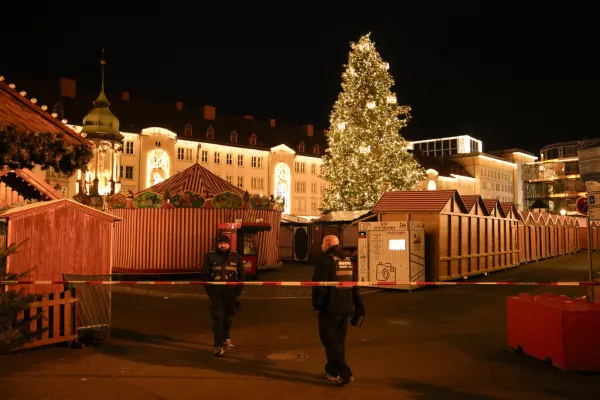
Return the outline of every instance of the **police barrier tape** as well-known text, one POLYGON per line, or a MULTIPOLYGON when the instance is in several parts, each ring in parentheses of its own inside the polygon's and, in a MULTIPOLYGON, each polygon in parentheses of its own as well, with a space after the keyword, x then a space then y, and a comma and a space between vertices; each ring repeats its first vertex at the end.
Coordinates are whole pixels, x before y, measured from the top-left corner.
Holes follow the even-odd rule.
POLYGON ((272 281, 254 281, 236 282, 230 281, 224 282, 202 281, 120 281, 66 280, 47 281, 37 280, 24 280, 10 281, 0 281, 0 285, 42 285, 65 284, 115 285, 202 285, 235 286, 239 285, 250 286, 346 286, 351 287, 356 286, 363 287, 386 286, 440 286, 463 285, 503 285, 526 286, 600 286, 600 282, 543 282, 539 281, 529 282, 520 281, 486 282, 458 281, 429 282, 425 281, 407 282, 294 282, 272 281))

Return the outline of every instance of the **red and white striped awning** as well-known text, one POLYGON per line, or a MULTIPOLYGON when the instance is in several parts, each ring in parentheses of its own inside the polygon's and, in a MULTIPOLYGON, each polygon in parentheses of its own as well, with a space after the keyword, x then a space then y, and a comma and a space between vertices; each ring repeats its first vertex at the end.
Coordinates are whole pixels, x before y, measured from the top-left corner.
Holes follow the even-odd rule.
POLYGON ((244 197, 244 191, 212 173, 207 169, 198 164, 197 163, 164 181, 149 188, 139 192, 140 193, 149 191, 164 196, 167 191, 172 196, 178 193, 189 191, 203 195, 205 190, 210 198, 218 194, 223 193, 228 191, 244 197))

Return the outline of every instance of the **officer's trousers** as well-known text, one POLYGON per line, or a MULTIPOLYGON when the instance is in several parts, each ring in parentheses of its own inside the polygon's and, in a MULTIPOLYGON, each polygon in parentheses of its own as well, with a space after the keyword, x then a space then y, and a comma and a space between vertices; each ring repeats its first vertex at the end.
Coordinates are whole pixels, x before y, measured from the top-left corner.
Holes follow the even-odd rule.
POLYGON ((230 330, 234 314, 235 314, 235 305, 237 298, 234 287, 221 287, 213 286, 209 292, 209 296, 210 304, 209 308, 212 321, 212 329, 214 336, 214 347, 222 347, 225 340, 230 338, 230 330))
POLYGON ((329 375, 336 377, 347 378, 352 376, 352 372, 345 359, 345 342, 350 315, 348 314, 335 314, 322 312, 318 315, 319 335, 325 350, 327 361, 325 368, 325 372, 329 375))

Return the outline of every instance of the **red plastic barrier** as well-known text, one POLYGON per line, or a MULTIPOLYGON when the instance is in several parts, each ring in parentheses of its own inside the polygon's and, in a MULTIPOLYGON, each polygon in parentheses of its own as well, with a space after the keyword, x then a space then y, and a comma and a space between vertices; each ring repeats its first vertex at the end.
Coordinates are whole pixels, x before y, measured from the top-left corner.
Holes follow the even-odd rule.
POLYGON ((565 295, 544 294, 535 296, 528 294, 522 294, 507 299, 507 332, 508 346, 513 349, 521 349, 524 353, 541 360, 550 360, 554 366, 567 370, 590 371, 600 371, 600 303, 589 303, 584 299, 572 299, 565 295))

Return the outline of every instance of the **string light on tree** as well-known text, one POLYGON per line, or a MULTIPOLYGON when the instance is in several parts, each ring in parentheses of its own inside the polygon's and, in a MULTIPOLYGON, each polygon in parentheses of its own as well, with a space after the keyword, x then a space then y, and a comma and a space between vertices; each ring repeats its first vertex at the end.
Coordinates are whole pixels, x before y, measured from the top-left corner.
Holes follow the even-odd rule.
POLYGON ((346 70, 342 75, 342 90, 333 106, 330 116, 330 128, 327 136, 328 144, 322 167, 322 175, 328 184, 324 196, 323 209, 329 211, 370 209, 386 190, 408 190, 425 177, 425 172, 418 163, 407 150, 408 144, 398 132, 405 126, 410 118, 410 107, 397 104, 396 95, 390 90, 394 83, 389 71, 389 64, 382 60, 368 34, 352 45, 346 70))

